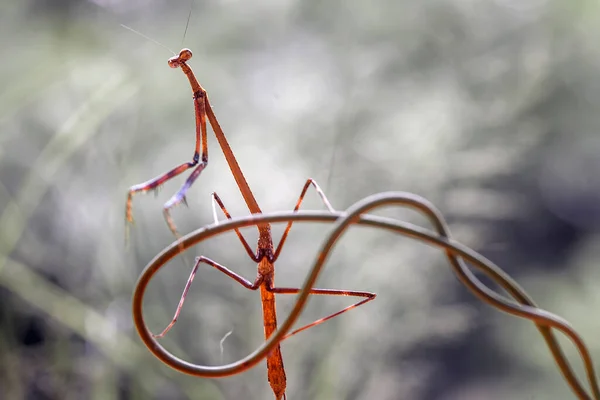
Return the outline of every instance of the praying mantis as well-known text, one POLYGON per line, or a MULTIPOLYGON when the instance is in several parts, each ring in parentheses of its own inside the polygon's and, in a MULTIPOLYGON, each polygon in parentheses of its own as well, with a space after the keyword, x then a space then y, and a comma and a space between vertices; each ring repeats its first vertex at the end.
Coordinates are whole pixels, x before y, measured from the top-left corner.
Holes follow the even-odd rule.
MULTIPOLYGON (((170 214, 170 209, 185 201, 187 192, 208 164, 207 118, 210 124, 249 211, 253 214, 262 214, 261 210, 240 168, 222 129, 217 121, 205 90, 199 83, 187 62, 192 58, 192 52, 188 49, 184 49, 167 61, 171 68, 180 68, 189 80, 193 95, 196 127, 196 135, 195 150, 191 161, 180 165, 161 175, 143 183, 132 186, 129 190, 126 203, 126 222, 133 222, 132 207, 132 198, 134 194, 157 190, 162 184, 189 169, 195 168, 181 187, 164 205, 163 212, 167 225, 175 236, 180 237, 177 228, 170 214)), ((276 248, 274 244, 269 223, 256 223, 259 235, 256 251, 252 249, 238 228, 234 230, 250 258, 257 264, 257 275, 253 282, 222 265, 204 256, 197 257, 184 289, 172 320, 161 333, 152 337, 161 338, 173 327, 179 316, 186 297, 200 264, 207 264, 222 272, 246 288, 252 290, 260 290, 265 338, 268 339, 277 328, 275 294, 299 294, 300 288, 276 287, 274 283, 275 263, 279 257, 293 223, 289 221, 276 248)), ((309 294, 360 297, 359 301, 337 312, 299 328, 285 336, 282 340, 310 328, 375 299, 376 294, 371 292, 312 288, 309 294)), ((267 357, 267 376, 276 400, 286 399, 286 377, 279 343, 267 357)), ((312 185, 330 213, 335 211, 318 184, 312 179, 307 179, 294 208, 294 212, 298 211, 308 190, 312 185)), ((213 192, 213 208, 217 203, 228 220, 232 218, 219 196, 213 192)))

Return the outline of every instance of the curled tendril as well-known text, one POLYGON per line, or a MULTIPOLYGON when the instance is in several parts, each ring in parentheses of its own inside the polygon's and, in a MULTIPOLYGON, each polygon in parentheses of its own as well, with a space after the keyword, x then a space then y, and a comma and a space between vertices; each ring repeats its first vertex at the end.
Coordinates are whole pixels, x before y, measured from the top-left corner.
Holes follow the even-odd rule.
POLYGON ((512 315, 530 320, 535 324, 545 341, 563 376, 579 399, 600 400, 600 392, 591 356, 583 340, 567 321, 554 314, 539 308, 522 288, 499 267, 472 249, 451 239, 448 227, 440 211, 424 198, 406 192, 388 192, 370 196, 356 203, 345 212, 301 211, 256 214, 201 228, 183 237, 166 248, 147 265, 138 280, 133 297, 133 318, 140 337, 151 352, 164 363, 177 370, 194 376, 213 378, 229 376, 242 372, 255 365, 268 355, 283 338, 297 320, 305 305, 309 295, 309 291, 314 285, 333 247, 347 229, 354 224, 385 229, 415 239, 444 250, 452 269, 462 283, 482 301, 512 315), (334 223, 334 228, 325 241, 303 285, 290 314, 275 333, 256 350, 244 358, 224 366, 206 366, 189 363, 174 356, 158 343, 146 326, 143 315, 143 298, 148 284, 154 275, 174 257, 183 251, 207 239, 238 228, 264 223, 292 222, 321 222, 334 223), (393 205, 414 209, 427 217, 434 227, 433 231, 411 224, 387 218, 363 214, 378 208, 393 205), (553 332, 553 328, 561 332, 571 340, 576 347, 584 363, 591 394, 584 388, 574 373, 553 332), (481 282, 466 265, 465 261, 481 271, 506 291, 513 299, 495 292, 481 282))

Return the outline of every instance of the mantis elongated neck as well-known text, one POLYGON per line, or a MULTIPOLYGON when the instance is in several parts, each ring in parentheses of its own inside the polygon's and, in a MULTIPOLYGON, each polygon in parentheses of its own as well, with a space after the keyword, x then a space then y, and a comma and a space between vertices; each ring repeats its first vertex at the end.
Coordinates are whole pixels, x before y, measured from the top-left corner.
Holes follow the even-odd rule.
MULTIPOLYGON (((187 63, 182 62, 180 66, 190 82, 191 87, 194 94, 195 101, 204 101, 205 105, 204 109, 220 146, 231 171, 250 212, 253 214, 262 213, 260 208, 243 174, 221 127, 220 126, 211 106, 206 92, 198 82, 193 72, 187 63), (198 98, 197 93, 203 93, 202 98, 198 98)), ((270 228, 269 224, 260 224, 257 227, 266 244, 266 238, 271 243, 270 234, 270 228)))
POLYGON ((217 139, 232 173, 243 197, 251 213, 255 214, 262 212, 243 174, 220 126, 209 103, 208 97, 206 97, 206 109, 207 115, 217 139))

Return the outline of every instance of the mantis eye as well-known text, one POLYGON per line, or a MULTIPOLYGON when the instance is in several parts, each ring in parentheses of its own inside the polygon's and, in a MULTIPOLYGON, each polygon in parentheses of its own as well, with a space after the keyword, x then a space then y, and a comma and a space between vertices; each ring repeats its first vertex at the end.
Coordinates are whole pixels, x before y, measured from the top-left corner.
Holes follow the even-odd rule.
POLYGON ((185 48, 181 50, 179 54, 179 58, 184 61, 187 61, 192 58, 192 53, 190 49, 185 48))

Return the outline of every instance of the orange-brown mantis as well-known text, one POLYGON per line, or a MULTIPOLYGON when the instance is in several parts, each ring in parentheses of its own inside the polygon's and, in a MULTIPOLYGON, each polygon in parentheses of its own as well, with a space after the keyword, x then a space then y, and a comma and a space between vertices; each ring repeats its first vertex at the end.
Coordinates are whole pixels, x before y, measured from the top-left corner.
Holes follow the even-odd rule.
MULTIPOLYGON (((164 215, 171 231, 177 236, 177 229, 169 214, 169 209, 185 200, 186 192, 208 164, 207 131, 206 120, 210 123, 232 173, 251 214, 262 213, 237 162, 212 109, 206 92, 198 82, 187 62, 192 56, 190 49, 182 49, 179 54, 169 59, 168 64, 173 68, 181 68, 189 80, 193 94, 196 124, 196 143, 194 156, 191 162, 185 163, 158 177, 130 188, 127 199, 126 220, 132 222, 131 203, 133 193, 157 189, 160 185, 190 168, 195 168, 182 187, 164 206, 164 215)), ((277 247, 274 249, 270 224, 266 223, 257 224, 259 235, 256 252, 253 251, 239 230, 235 229, 237 235, 251 259, 258 264, 256 279, 251 282, 235 272, 204 256, 198 257, 187 281, 173 319, 161 333, 153 336, 157 338, 163 337, 177 321, 187 294, 200 264, 205 263, 217 269, 250 290, 260 289, 263 313, 263 321, 266 340, 277 328, 275 294, 299 294, 300 288, 281 288, 274 285, 274 264, 280 254, 293 223, 291 220, 287 225, 277 247)), ((360 301, 335 313, 306 325, 286 335, 282 340, 308 328, 315 326, 374 299, 376 295, 370 292, 312 288, 309 294, 361 297, 360 301)), ((286 379, 279 343, 267 358, 268 380, 277 400, 285 399, 286 379)), ((329 211, 334 211, 323 192, 314 180, 308 179, 303 188, 293 211, 298 210, 309 187, 314 187, 329 211)), ((213 192, 213 202, 218 204, 228 219, 232 218, 218 195, 213 192)))

